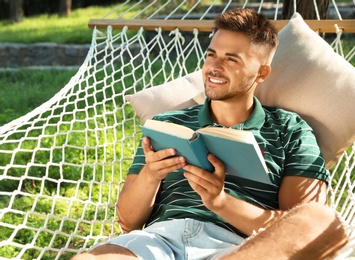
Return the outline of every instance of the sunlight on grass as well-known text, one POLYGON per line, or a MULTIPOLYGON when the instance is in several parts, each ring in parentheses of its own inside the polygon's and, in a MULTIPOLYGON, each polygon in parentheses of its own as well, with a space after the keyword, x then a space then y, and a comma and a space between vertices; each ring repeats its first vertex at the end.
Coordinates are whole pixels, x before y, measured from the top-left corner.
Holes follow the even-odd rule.
MULTIPOLYGON (((72 10, 70 17, 58 17, 58 15, 49 15, 45 14, 33 17, 25 17, 22 23, 14 24, 8 21, 0 21, 0 42, 24 43, 53 42, 60 44, 67 43, 90 43, 92 38, 92 30, 88 27, 89 19, 102 19, 105 15, 109 14, 106 18, 110 19, 119 17, 121 18, 128 19, 132 17, 137 13, 146 7, 146 3, 132 6, 133 0, 132 3, 123 5, 119 3, 115 5, 103 6, 92 6, 85 8, 81 8, 72 10)), ((203 10, 205 6, 212 2, 211 0, 202 0, 200 7, 195 10, 196 12, 203 10)), ((160 0, 155 3, 149 12, 152 12, 159 8, 164 1, 160 0)), ((188 5, 182 5, 180 9, 184 14, 188 8, 192 7, 188 5)), ((160 13, 169 13, 172 11, 171 7, 162 9, 160 13)), ((148 15, 144 11, 139 18, 144 18, 148 15)), ((215 3, 220 3, 220 1, 215 1, 215 3)))
POLYGON ((12 71, 0 71, 0 126, 5 124, 18 117, 24 115, 48 100, 68 83, 69 79, 76 73, 76 69, 68 70, 64 70, 48 69, 42 70, 22 69, 24 70, 12 71), (11 99, 8 99, 9 95, 11 95, 11 99))
POLYGON ((58 15, 49 15, 45 14, 34 17, 26 18, 20 23, 12 24, 7 21, 0 21, 0 42, 32 43, 39 42, 73 43, 90 43, 92 38, 92 30, 88 27, 88 23, 91 18, 101 18, 115 7, 116 5, 103 7, 95 6, 72 10, 70 17, 58 17, 58 15), (62 37, 64 33, 66 37, 62 37))
MULTIPOLYGON (((94 78, 89 76, 87 81, 74 85, 71 90, 78 94, 70 95, 57 103, 58 108, 44 112, 40 117, 46 120, 37 120, 35 126, 24 132, 19 131, 8 137, 15 142, 1 143, 0 148, 3 152, 0 157, 0 165, 10 165, 6 170, 6 177, 0 183, 0 208, 7 209, 0 221, 0 241, 9 240, 20 245, 32 244, 39 248, 27 248, 21 259, 33 259, 41 256, 41 259, 53 259, 60 248, 79 248, 91 246, 95 241, 84 238, 121 233, 117 225, 112 225, 115 213, 114 204, 116 200, 120 183, 125 177, 139 139, 139 135, 135 135, 138 118, 134 118, 133 107, 123 105, 124 99, 119 95, 124 87, 133 85, 134 80, 138 78, 147 83, 151 77, 142 78, 144 67, 140 61, 136 64, 125 67, 122 72, 119 68, 106 68, 106 71, 97 71, 94 78), (37 249, 49 247, 44 253, 37 249), (106 73, 113 76, 104 80, 106 73), (113 88, 107 86, 114 82, 113 88)), ((54 77, 64 72, 48 70, 18 70, 2 72, 3 84, 10 88, 15 87, 20 88, 12 99, 0 99, 7 108, 13 103, 28 104, 27 99, 38 99, 42 94, 39 90, 50 89, 55 93, 57 85, 53 86, 54 77), (21 95, 21 89, 26 85, 29 94, 36 89, 34 96, 21 95)), ((0 249, 0 257, 12 258, 23 253, 20 248, 9 245, 0 249)), ((161 60, 151 65, 151 71, 156 72, 162 69, 161 60)), ((163 73, 159 73, 154 79, 156 85, 164 81, 163 73)), ((61 255, 61 259, 70 259, 72 252, 61 255)), ((11 120, 7 114, 2 114, 0 109, 0 117, 11 120)), ((21 106, 14 106, 13 111, 23 110, 21 106)), ((140 84, 135 87, 137 91, 144 85, 140 84)), ((168 75, 172 68, 167 66, 168 75)), ((133 90, 127 90, 127 95, 133 90)))

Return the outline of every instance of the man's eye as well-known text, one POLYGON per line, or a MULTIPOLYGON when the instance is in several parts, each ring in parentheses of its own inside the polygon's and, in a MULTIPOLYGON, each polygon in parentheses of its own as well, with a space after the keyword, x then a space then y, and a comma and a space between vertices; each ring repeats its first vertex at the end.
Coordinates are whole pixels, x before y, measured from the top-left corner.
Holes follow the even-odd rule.
POLYGON ((226 60, 233 62, 235 62, 236 64, 237 60, 233 58, 229 58, 226 60))

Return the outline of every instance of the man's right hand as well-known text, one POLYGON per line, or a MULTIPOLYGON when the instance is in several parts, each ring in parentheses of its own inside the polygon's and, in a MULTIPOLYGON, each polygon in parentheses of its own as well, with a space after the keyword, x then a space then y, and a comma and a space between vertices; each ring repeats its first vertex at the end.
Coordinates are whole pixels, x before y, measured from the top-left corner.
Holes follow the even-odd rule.
POLYGON ((156 152, 150 144, 150 141, 148 137, 144 137, 142 141, 142 146, 145 156, 146 164, 141 171, 141 173, 149 174, 152 177, 160 181, 165 178, 168 174, 173 171, 183 167, 186 165, 186 159, 182 156, 176 156, 176 151, 172 148, 161 150, 156 152))

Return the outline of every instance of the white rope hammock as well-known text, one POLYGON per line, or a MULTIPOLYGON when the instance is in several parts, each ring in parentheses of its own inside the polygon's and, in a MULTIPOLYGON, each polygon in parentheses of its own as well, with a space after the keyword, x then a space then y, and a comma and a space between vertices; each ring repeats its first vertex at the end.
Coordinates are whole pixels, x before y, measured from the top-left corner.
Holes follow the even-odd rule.
MULTIPOLYGON (((92 43, 86 59, 74 77, 50 100, 26 115, 0 127, 0 258, 25 259, 66 259, 109 237, 121 233, 116 218, 115 205, 120 187, 123 183, 140 137, 139 119, 126 97, 142 90, 165 83, 200 69, 204 60, 205 45, 211 32, 212 18, 218 13, 236 5, 232 0, 220 5, 218 1, 168 1, 161 5, 156 1, 138 1, 133 4, 128 0, 99 20, 91 20, 90 25, 93 29, 92 43), (169 19, 180 20, 182 28, 169 29, 169 19), (191 23, 190 18, 198 20, 191 23)), ((355 165, 354 147, 350 147, 331 170, 332 184, 329 192, 330 202, 343 218, 350 232, 354 226, 354 179, 352 175, 355 165)), ((329 35, 330 46, 349 62, 354 62, 355 50, 354 38, 349 37, 351 43, 344 46, 344 41, 355 27, 353 22, 342 18, 339 10, 342 5, 333 0, 329 7, 336 13, 337 25, 328 21, 316 21, 309 23, 329 35)), ((246 1, 238 1, 238 6, 271 12, 270 19, 278 19, 282 8, 281 1, 246 1)), ((343 251, 344 255, 352 254, 351 242, 343 251)), ((284 26, 287 22, 281 21, 277 26, 284 26)), ((293 8, 297 11, 296 1, 293 8)))

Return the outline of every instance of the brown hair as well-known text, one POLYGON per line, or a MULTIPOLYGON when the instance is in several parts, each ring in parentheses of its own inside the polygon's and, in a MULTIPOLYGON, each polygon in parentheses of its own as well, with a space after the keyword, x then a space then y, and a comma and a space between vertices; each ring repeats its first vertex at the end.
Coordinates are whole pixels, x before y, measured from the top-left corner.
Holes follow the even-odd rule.
POLYGON ((221 29, 239 32, 243 33, 250 37, 252 44, 258 45, 262 45, 268 48, 270 51, 276 49, 278 42, 277 32, 274 26, 266 17, 266 16, 253 10, 249 9, 236 8, 236 9, 229 10, 223 13, 218 15, 215 19, 215 27, 214 31, 221 29))

